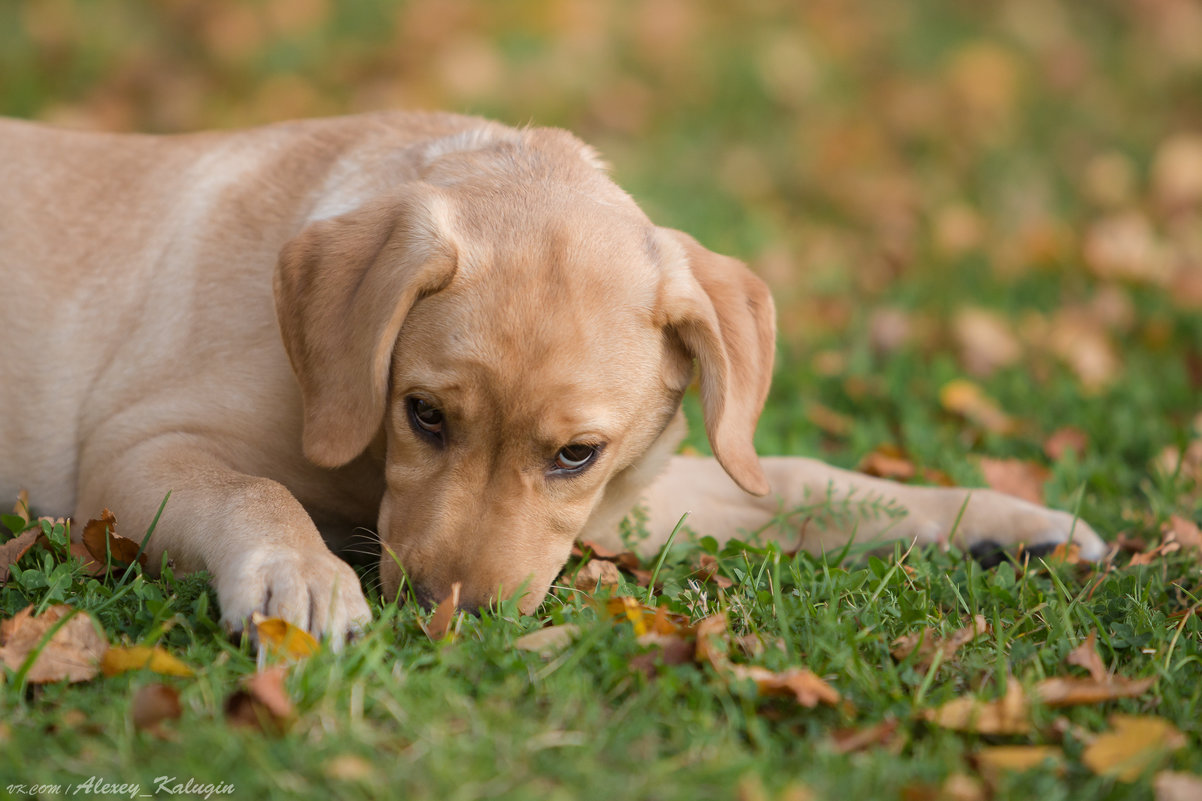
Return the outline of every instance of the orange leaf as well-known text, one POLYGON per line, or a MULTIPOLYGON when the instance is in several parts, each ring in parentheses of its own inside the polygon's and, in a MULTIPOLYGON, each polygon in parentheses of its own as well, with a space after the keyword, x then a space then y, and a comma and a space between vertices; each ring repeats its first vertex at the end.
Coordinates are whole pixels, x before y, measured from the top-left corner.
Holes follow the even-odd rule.
POLYGON ((234 725, 256 728, 268 733, 280 733, 290 724, 293 716, 293 706, 283 684, 287 668, 281 664, 245 678, 243 682, 244 688, 231 695, 226 701, 225 710, 227 721, 234 725))
POLYGON ((447 597, 440 602, 428 622, 422 625, 423 630, 431 640, 441 640, 447 637, 451 631, 451 627, 458 609, 461 586, 461 582, 454 582, 447 597))
POLYGON ((187 665, 160 647, 133 646, 131 647, 111 647, 107 649, 101 661, 101 668, 105 676, 112 676, 129 671, 146 668, 155 673, 183 677, 190 677, 195 674, 187 665))
POLYGON ((175 688, 159 683, 154 683, 139 688, 135 693, 131 702, 131 718, 137 730, 148 730, 162 737, 160 725, 163 721, 178 719, 182 713, 178 692, 175 688))
POLYGON ((25 678, 32 683, 43 683, 62 680, 73 682, 89 680, 98 674, 98 662, 109 644, 89 615, 62 603, 48 607, 40 616, 32 616, 33 605, 20 611, 12 618, 0 622, 0 658, 11 670, 18 670, 32 651, 38 647, 51 628, 68 615, 73 616, 59 627, 41 649, 25 678))
POLYGON ((295 660, 307 657, 320 650, 320 644, 311 634, 280 618, 268 618, 256 612, 252 614, 252 623, 255 627, 259 650, 259 658, 261 663, 272 659, 295 660))
POLYGON ((1059 747, 1044 745, 1008 745, 983 748, 971 757, 979 770, 991 783, 996 783, 1005 772, 1022 772, 1037 768, 1050 761, 1059 765, 1063 762, 1063 753, 1059 747))
POLYGON ((1125 782, 1133 782, 1165 759, 1168 755, 1186 744, 1185 737, 1170 722, 1155 716, 1136 717, 1116 714, 1110 717, 1112 731, 1101 734, 1087 746, 1082 755, 1083 763, 1097 774, 1112 777, 1125 782))
POLYGON ((631 596, 621 596, 606 601, 605 608, 609 615, 616 620, 625 620, 631 623, 636 635, 641 636, 651 632, 666 635, 689 630, 687 619, 680 615, 669 613, 665 607, 648 607, 631 596))
POLYGON ((795 667, 782 672, 775 672, 759 666, 733 665, 729 670, 736 679, 750 679, 754 681, 760 694, 768 696, 792 696, 799 704, 811 709, 821 703, 833 706, 838 703, 841 697, 838 691, 808 669, 795 667))
POLYGON ((89 520, 83 530, 82 541, 88 552, 103 565, 107 563, 110 553, 113 560, 128 564, 132 563, 135 559, 145 568, 147 560, 145 554, 139 554, 139 544, 116 533, 116 523, 114 514, 106 508, 102 512, 101 518, 89 520))
POLYGON ((992 398, 988 397, 980 386, 966 379, 954 379, 943 386, 940 391, 940 402, 944 409, 963 417, 992 433, 1005 435, 1013 433, 1018 427, 1014 419, 1005 413, 992 398))

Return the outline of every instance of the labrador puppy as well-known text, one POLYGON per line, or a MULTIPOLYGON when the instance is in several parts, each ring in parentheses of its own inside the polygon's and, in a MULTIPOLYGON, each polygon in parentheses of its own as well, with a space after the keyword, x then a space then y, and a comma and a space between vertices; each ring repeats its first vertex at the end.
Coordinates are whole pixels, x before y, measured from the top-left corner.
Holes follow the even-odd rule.
POLYGON ((327 547, 345 546, 358 528, 379 532, 382 591, 391 599, 406 576, 422 601, 440 600, 457 581, 465 608, 516 595, 527 613, 538 607, 578 537, 615 544, 620 521, 640 502, 648 507, 649 549, 659 546, 685 511, 692 529, 720 537, 761 529, 783 512, 816 499, 871 498, 894 506, 895 515, 833 515, 806 528, 802 546, 815 552, 857 541, 1078 543, 1087 557, 1100 557, 1105 546, 1085 522, 990 491, 902 486, 798 458, 758 459, 751 440, 773 374, 774 312, 768 288, 741 263, 708 251, 684 233, 655 226, 609 177, 594 151, 563 130, 510 128, 474 118, 442 114, 383 113, 272 125, 247 131, 162 137, 61 131, 17 120, 0 124, 0 277, 7 301, 0 353, 0 496, 13 497, 24 486, 41 511, 86 519, 107 505, 132 537, 147 529, 167 492, 171 494, 148 548, 152 565, 166 553, 178 569, 210 571, 226 623, 235 630, 256 610, 338 639, 371 619, 357 575, 327 547), (679 402, 696 374, 713 460, 672 455, 684 432, 679 402))

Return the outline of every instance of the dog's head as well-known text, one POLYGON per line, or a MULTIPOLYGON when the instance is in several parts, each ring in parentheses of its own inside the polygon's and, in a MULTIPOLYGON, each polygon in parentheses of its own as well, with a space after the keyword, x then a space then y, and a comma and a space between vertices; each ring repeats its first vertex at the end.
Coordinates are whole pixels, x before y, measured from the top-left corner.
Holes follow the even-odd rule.
POLYGON ((589 519, 614 500, 605 495, 653 452, 674 446, 666 433, 698 363, 706 430, 718 461, 744 490, 759 495, 769 491, 751 441, 770 381, 774 342, 773 306, 766 286, 739 262, 710 252, 682 233, 655 227, 604 174, 587 148, 561 131, 525 131, 497 141, 453 147, 441 145, 426 156, 420 177, 341 216, 312 223, 283 249, 276 276, 276 303, 283 337, 301 388, 304 406, 303 450, 314 463, 333 468, 357 458, 382 431, 386 443, 385 492, 379 515, 384 591, 395 594, 402 566, 421 597, 437 601, 460 581, 463 607, 522 591, 521 609, 537 608, 589 519))

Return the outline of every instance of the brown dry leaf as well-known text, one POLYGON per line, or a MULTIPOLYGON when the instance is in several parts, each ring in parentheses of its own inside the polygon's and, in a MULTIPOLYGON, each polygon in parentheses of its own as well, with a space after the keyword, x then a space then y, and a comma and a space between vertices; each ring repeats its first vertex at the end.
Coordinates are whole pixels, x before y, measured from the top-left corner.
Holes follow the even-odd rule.
POLYGON ((966 371, 977 377, 987 377, 1000 369, 1017 363, 1022 357, 1022 347, 1009 321, 996 312, 978 307, 967 307, 957 311, 952 321, 952 333, 958 347, 960 358, 966 371))
POLYGON ((1158 200, 1167 207, 1173 208, 1202 203, 1202 135, 1195 133, 1185 133, 1173 136, 1166 140, 1157 151, 1152 169, 1153 190, 1158 200))
POLYGON ((732 580, 718 573, 719 561, 717 557, 711 554, 704 553, 699 556, 697 569, 693 575, 703 582, 712 582, 721 588, 730 588, 735 584, 732 580))
POLYGON ((966 379, 953 379, 945 384, 940 390, 940 403, 945 410, 961 416, 992 433, 1003 435, 1014 433, 1018 427, 1017 422, 1002 410, 994 400, 985 394, 984 390, 977 384, 966 379))
POLYGON ((992 701, 984 701, 971 697, 953 699, 937 708, 924 710, 922 716, 931 723, 945 728, 982 734, 995 734, 999 735, 1024 734, 1030 731, 1029 702, 1020 684, 1011 678, 1002 697, 992 701))
POLYGON ((695 660, 695 640, 686 633, 668 634, 647 633, 636 638, 640 645, 646 646, 650 649, 630 659, 630 667, 643 673, 653 679, 660 665, 674 665, 689 664, 695 660))
POLYGON ((594 592, 600 587, 615 587, 621 583, 621 575, 617 566, 612 562, 601 559, 591 559, 578 570, 572 580, 571 584, 574 588, 583 592, 594 592))
POLYGON ((258 645, 258 655, 260 667, 268 662, 277 660, 292 661, 308 657, 321 648, 320 644, 311 634, 280 618, 270 618, 256 612, 252 614, 251 622, 254 627, 258 645))
POLYGON ((616 551, 591 541, 581 540, 573 548, 572 554, 577 557, 588 555, 595 559, 600 559, 613 562, 623 569, 632 570, 638 569, 641 563, 636 553, 629 551, 616 551))
POLYGON ((1060 461, 1069 450, 1076 451, 1078 458, 1085 453, 1089 443, 1088 435, 1082 430, 1071 426, 1067 426, 1056 430, 1044 442, 1043 449, 1048 458, 1054 461, 1060 461))
POLYGON ((907 481, 915 477, 917 470, 912 461, 903 454, 899 447, 884 443, 865 456, 857 466, 857 470, 868 475, 899 481, 907 481))
POLYGON ((33 546, 42 532, 36 528, 30 528, 17 536, 0 545, 0 586, 7 582, 10 572, 10 567, 18 562, 33 546))
POLYGON ((1125 782, 1132 782, 1164 760, 1168 755, 1186 744, 1186 738, 1169 721, 1153 716, 1131 716, 1115 714, 1109 719, 1113 730, 1102 734, 1088 745, 1082 755, 1082 762, 1097 774, 1112 777, 1125 782))
POLYGON ((324 763, 323 768, 324 775, 331 780, 351 782, 363 782, 371 780, 375 776, 376 767, 375 763, 359 755, 346 753, 336 756, 324 763))
POLYGON ((58 604, 48 608, 38 616, 32 616, 33 605, 20 611, 12 618, 0 622, 0 659, 12 670, 18 670, 32 651, 39 646, 48 632, 68 614, 72 617, 57 629, 44 646, 26 675, 26 680, 32 683, 42 683, 64 680, 72 682, 91 680, 99 671, 98 663, 109 645, 90 615, 64 604, 58 604))
POLYGON ((1058 769, 1063 767, 1063 752, 1059 747, 1047 745, 1003 745, 983 748, 972 756, 973 761, 978 769, 991 784, 996 784, 1004 773, 1013 772, 1022 772, 1037 768, 1048 762, 1055 763, 1058 769))
POLYGON ((517 638, 514 642, 514 646, 520 650, 533 651, 544 657, 549 657, 562 650, 579 636, 579 627, 573 624, 561 624, 543 628, 517 638))
POLYGON ((696 624, 695 629, 696 640, 695 657, 698 662, 707 662, 714 668, 721 671, 726 669, 730 664, 728 652, 729 648, 729 638, 727 630, 727 622, 724 614, 717 614, 706 618, 696 624))
POLYGON ((1196 801, 1202 797, 1202 777, 1195 774, 1181 772, 1163 771, 1156 774, 1153 784, 1155 796, 1155 801, 1196 801))
POLYGON ((174 720, 181 717, 182 712, 178 691, 174 688, 157 682, 138 688, 131 701, 131 715, 134 726, 139 730, 148 730, 158 736, 164 735, 160 724, 167 720, 174 720))
POLYGON ((848 436, 855 426, 855 421, 849 416, 818 402, 811 402, 807 404, 805 414, 808 421, 821 431, 833 437, 840 438, 848 436))
POLYGON ((988 633, 988 624, 983 615, 974 615, 972 623, 960 629, 944 639, 938 638, 930 627, 896 638, 891 647, 891 655, 899 661, 903 660, 917 649, 919 656, 916 665, 919 671, 925 672, 933 664, 937 653, 941 664, 950 661, 959 648, 981 634, 988 633))
POLYGON ((279 665, 256 673, 243 679, 244 687, 231 695, 226 701, 225 712, 229 724, 256 728, 269 733, 280 733, 289 726, 293 717, 293 705, 284 687, 287 666, 279 665))
POLYGON ((1106 668, 1097 649, 1096 643, 1097 637, 1097 631, 1091 631, 1087 638, 1067 655, 1066 660, 1068 664, 1083 667, 1088 671, 1092 680, 1096 682, 1106 681, 1108 677, 1106 668))
POLYGON ((982 457, 978 462, 987 485, 994 490, 1017 497, 1042 506, 1045 502, 1044 495, 1044 486, 1052 474, 1050 470, 1041 464, 1012 458, 1000 459, 982 457))
POLYGON ((1172 515, 1164 526, 1165 542, 1175 542, 1184 547, 1202 551, 1202 530, 1198 525, 1187 519, 1177 515, 1172 515))
POLYGON ((105 676, 112 676, 129 671, 146 668, 155 673, 183 677, 190 677, 195 674, 188 666, 159 646, 149 647, 143 646, 115 647, 107 648, 101 661, 101 669, 105 676))
POLYGON ((767 696, 792 696, 799 704, 811 709, 821 703, 832 706, 837 705, 841 698, 840 693, 818 676, 806 668, 791 668, 782 672, 775 672, 759 666, 733 665, 728 669, 736 679, 750 679, 754 681, 760 694, 767 696))
POLYGON ((1124 211, 1102 218, 1087 229, 1083 245, 1083 254, 1086 263, 1096 276, 1103 279, 1115 279, 1142 282, 1163 286, 1171 277, 1172 265, 1163 243, 1157 236, 1146 216, 1136 211, 1124 211))
POLYGON ((1054 707, 1099 703, 1119 698, 1140 696, 1155 684, 1157 678, 1131 679, 1113 675, 1102 680, 1064 677, 1055 677, 1043 680, 1034 687, 1033 694, 1041 703, 1054 707))
POLYGON ((139 544, 116 533, 116 523, 114 514, 106 508, 102 512, 101 518, 89 520, 83 530, 82 541, 89 554, 101 564, 107 564, 109 552, 113 560, 130 565, 135 559, 145 568, 147 561, 145 553, 139 554, 139 544))
POLYGON ((1058 310, 1051 320, 1047 335, 1048 339, 1046 346, 1074 372, 1083 389, 1089 392, 1098 392, 1113 384, 1121 374, 1123 365, 1103 321, 1091 310, 1070 307, 1058 310))
POLYGON ((837 753, 844 754, 861 751, 874 746, 886 746, 895 740, 899 722, 895 717, 886 719, 862 729, 842 729, 832 732, 830 740, 832 749, 837 753))

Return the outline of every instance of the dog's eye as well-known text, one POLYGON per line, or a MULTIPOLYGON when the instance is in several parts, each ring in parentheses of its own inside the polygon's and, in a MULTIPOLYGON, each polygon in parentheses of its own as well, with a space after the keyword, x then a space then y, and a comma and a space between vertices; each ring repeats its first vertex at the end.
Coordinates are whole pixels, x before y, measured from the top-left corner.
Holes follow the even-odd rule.
POLYGON ((409 397, 408 402, 411 422, 415 429, 441 441, 444 439, 444 417, 442 411, 425 399, 417 397, 409 397))
POLYGON ((574 443, 560 449, 556 455, 554 467, 557 472, 566 473, 574 473, 580 471, 593 461, 600 450, 598 446, 579 443, 574 443))

